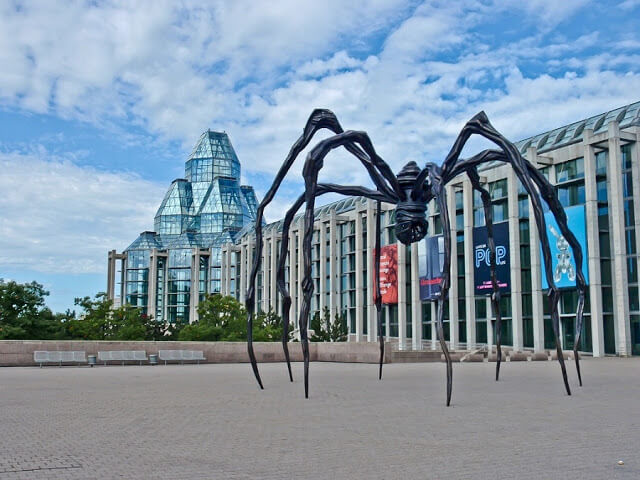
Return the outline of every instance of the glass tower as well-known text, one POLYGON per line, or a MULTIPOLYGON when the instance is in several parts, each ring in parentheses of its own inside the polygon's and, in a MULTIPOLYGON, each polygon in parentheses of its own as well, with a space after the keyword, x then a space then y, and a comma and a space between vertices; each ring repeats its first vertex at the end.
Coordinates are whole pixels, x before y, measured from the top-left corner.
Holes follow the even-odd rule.
POLYGON ((187 322, 194 319, 197 303, 208 294, 220 292, 221 246, 234 240, 243 226, 255 220, 257 203, 253 187, 240 185, 240 163, 227 134, 208 130, 202 134, 185 164, 185 177, 173 181, 162 201, 154 219, 154 231, 143 232, 122 254, 109 253, 108 296, 115 300, 116 261, 121 259, 120 282, 121 302, 140 307, 143 311, 159 320, 174 322, 187 322))

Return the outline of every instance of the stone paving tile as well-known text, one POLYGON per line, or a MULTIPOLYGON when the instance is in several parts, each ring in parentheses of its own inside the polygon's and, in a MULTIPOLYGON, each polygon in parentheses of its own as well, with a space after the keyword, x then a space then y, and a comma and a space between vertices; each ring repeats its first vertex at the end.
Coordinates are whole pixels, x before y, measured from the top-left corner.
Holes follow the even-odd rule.
POLYGON ((503 364, 500 383, 492 380, 495 363, 455 364, 452 408, 444 407, 444 364, 385 364, 383 380, 378 382, 376 365, 311 363, 310 399, 304 400, 301 364, 295 364, 295 383, 289 383, 284 364, 261 364, 265 390, 258 390, 248 364, 76 368, 0 368, 0 480, 181 479, 392 479, 396 478, 471 479, 498 478, 531 479, 640 479, 640 359, 585 359, 583 369, 585 386, 579 389, 573 365, 569 365, 573 395, 566 397, 557 363, 548 362, 503 364))

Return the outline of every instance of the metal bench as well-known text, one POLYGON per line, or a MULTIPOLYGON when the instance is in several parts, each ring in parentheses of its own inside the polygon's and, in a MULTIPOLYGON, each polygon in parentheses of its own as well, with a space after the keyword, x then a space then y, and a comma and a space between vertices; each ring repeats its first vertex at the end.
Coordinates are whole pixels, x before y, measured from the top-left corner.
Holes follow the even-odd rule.
POLYGON ((98 351, 98 359, 106 365, 108 361, 120 361, 123 366, 126 361, 138 361, 141 366, 143 361, 147 361, 146 351, 133 351, 129 350, 127 351, 98 351))
POLYGON ((58 363, 61 367, 63 363, 86 363, 86 351, 34 351, 34 362, 38 363, 41 368, 44 363, 58 363))
POLYGON ((201 360, 204 361, 207 359, 203 356, 203 351, 189 350, 159 350, 159 359, 165 362, 165 366, 167 363, 167 361, 180 361, 181 365, 186 361, 195 361, 199 364, 201 360))

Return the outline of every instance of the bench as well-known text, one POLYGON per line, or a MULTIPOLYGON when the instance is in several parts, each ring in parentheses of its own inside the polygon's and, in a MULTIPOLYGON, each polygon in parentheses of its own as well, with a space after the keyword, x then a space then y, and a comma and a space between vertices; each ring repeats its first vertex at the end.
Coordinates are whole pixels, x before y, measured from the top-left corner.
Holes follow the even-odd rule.
POLYGON ((147 356, 145 350, 139 351, 133 351, 130 350, 126 351, 98 351, 98 360, 104 362, 104 365, 106 365, 108 361, 120 361, 124 365, 126 361, 138 361, 141 366, 143 361, 147 361, 147 356))
POLYGON ((44 362, 45 363, 58 363, 61 367, 63 363, 86 363, 86 351, 34 351, 34 362, 38 363, 41 369, 44 362))
POLYGON ((186 361, 197 361, 198 365, 201 360, 203 361, 207 359, 203 355, 203 351, 189 350, 159 350, 159 359, 164 361, 166 366, 167 361, 180 361, 182 365, 186 361))

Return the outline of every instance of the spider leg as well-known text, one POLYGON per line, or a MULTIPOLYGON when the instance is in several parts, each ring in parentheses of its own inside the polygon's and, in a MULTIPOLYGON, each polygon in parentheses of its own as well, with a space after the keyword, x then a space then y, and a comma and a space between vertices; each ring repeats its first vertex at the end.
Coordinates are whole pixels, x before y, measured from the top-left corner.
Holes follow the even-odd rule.
MULTIPOLYGON (((335 133, 340 133, 344 131, 332 111, 321 109, 315 109, 307 121, 302 134, 291 148, 283 164, 277 174, 272 185, 257 208, 255 228, 256 243, 253 264, 249 278, 245 302, 247 313, 247 348, 250 361, 255 377, 261 389, 264 388, 261 380, 253 347, 253 316, 255 309, 255 285, 257 274, 261 264, 263 244, 262 231, 262 226, 264 210, 271 202, 280 186, 299 154, 309 143, 317 131, 326 128, 335 133)), ((388 188, 376 170, 366 164, 374 182, 382 183, 388 188), (370 168, 375 171, 371 173, 370 168)), ((361 161, 369 159, 356 145, 349 145, 355 156, 362 155, 361 161)))
POLYGON ((385 201, 389 203, 394 203, 394 199, 389 197, 382 193, 377 191, 373 191, 364 187, 347 186, 343 186, 332 184, 318 184, 319 192, 329 191, 335 193, 340 193, 345 195, 360 196, 364 196, 371 199, 375 199, 377 204, 376 227, 375 235, 376 241, 375 245, 374 268, 375 287, 375 301, 377 316, 378 333, 380 346, 379 367, 379 378, 381 381, 384 356, 384 334, 382 326, 382 317, 380 287, 379 272, 380 268, 380 245, 381 227, 380 223, 381 207, 381 201, 385 201))
POLYGON ((578 301, 576 319, 576 331, 573 350, 577 373, 579 381, 579 385, 582 386, 582 382, 578 351, 582 329, 583 321, 583 315, 586 290, 586 281, 582 270, 583 254, 581 247, 575 236, 568 226, 567 221, 566 214, 555 193, 555 189, 538 170, 531 165, 528 166, 532 178, 538 187, 542 196, 545 200, 554 215, 563 235, 571 247, 575 258, 576 270, 576 283, 578 287, 578 301))
POLYGON ((376 218, 375 241, 374 270, 375 286, 375 301, 377 320, 378 335, 380 348, 379 369, 379 381, 382 377, 382 369, 384 353, 384 334, 382 322, 382 304, 380 288, 380 253, 381 245, 381 203, 378 199, 376 203, 376 218))
MULTIPOLYGON (((308 398, 309 347, 308 340, 308 324, 310 309, 311 297, 313 293, 313 282, 311 276, 311 255, 315 199, 318 194, 318 174, 324 163, 324 159, 329 152, 336 148, 343 146, 352 153, 364 164, 372 158, 377 172, 391 171, 387 164, 377 154, 366 132, 347 131, 321 141, 309 152, 302 171, 305 184, 305 192, 304 196, 306 205, 304 217, 303 256, 303 279, 302 283, 303 299, 300 311, 299 324, 304 364, 305 398, 308 398), (360 148, 364 150, 364 154, 360 148)), ((399 189, 394 187, 388 194, 389 187, 381 193, 386 195, 388 201, 397 202, 399 189)), ((393 179, 388 182, 392 185, 397 185, 397 180, 391 172, 393 179)), ((343 192, 347 192, 350 187, 344 187, 343 192)), ((325 183, 324 188, 329 187, 325 183)))
MULTIPOLYGON (((283 332, 282 341, 284 354, 287 364, 290 381, 293 381, 288 344, 288 338, 290 319, 291 296, 289 291, 286 286, 285 277, 285 270, 288 247, 290 228, 292 222, 296 214, 305 201, 305 196, 303 193, 294 203, 287 212, 284 218, 282 226, 282 234, 280 251, 278 259, 276 282, 277 288, 282 297, 283 313, 283 332)), ((371 190, 364 187, 354 186, 345 186, 333 184, 318 184, 316 192, 316 197, 327 193, 336 193, 353 196, 363 196, 374 199, 383 200, 388 200, 386 196, 377 191, 371 190)))
MULTIPOLYGON (((570 245, 576 261, 576 279, 579 296, 576 314, 576 333, 574 343, 574 356, 580 387, 582 383, 578 349, 582 330, 584 306, 586 291, 586 283, 582 269, 582 250, 578 241, 566 224, 566 216, 553 191, 553 187, 546 179, 530 162, 526 162, 526 167, 530 174, 532 179, 537 186, 542 188, 546 193, 543 197, 554 215, 562 231, 563 235, 570 245)), ((510 162, 504 152, 495 150, 486 150, 468 159, 458 161, 451 170, 448 178, 450 179, 465 171, 472 166, 491 161, 510 162)), ((522 177, 518 175, 522 182, 522 177)), ((522 184, 526 186, 524 180, 522 184)))
POLYGON ((293 382, 288 345, 288 340, 291 300, 291 296, 285 282, 285 267, 288 250, 289 234, 290 226, 295 215, 304 202, 305 198, 304 194, 301 195, 287 212, 284 219, 282 229, 281 245, 277 268, 276 281, 277 287, 282 297, 283 332, 282 339, 283 349, 287 365, 290 381, 293 382))
POLYGON ((490 264, 491 280, 493 291, 491 298, 492 305, 496 316, 496 350, 497 354, 496 371, 496 381, 499 380, 500 365, 502 360, 501 339, 501 328, 500 291, 497 279, 496 270, 496 260, 495 243, 493 235, 493 225, 491 199, 489 192, 481 185, 479 176, 476 168, 472 167, 466 171, 474 189, 480 192, 483 203, 489 248, 490 252, 490 264))
MULTIPOLYGON (((572 395, 568 382, 565 364, 559 337, 559 318, 558 305, 561 293, 555 284, 551 270, 551 258, 548 240, 546 233, 546 224, 539 195, 534 186, 533 177, 542 176, 542 174, 532 172, 535 168, 521 156, 517 148, 503 136, 492 126, 484 112, 480 112, 465 125, 455 142, 443 165, 443 178, 450 180, 452 173, 455 169, 461 151, 469 137, 473 134, 478 134, 498 145, 503 151, 507 162, 511 164, 516 174, 527 191, 531 199, 545 262, 545 275, 550 286, 549 299, 559 364, 560 365, 567 394, 572 395)), ((580 271, 578 287, 582 294, 587 290, 581 270, 581 265, 576 265, 580 271)), ((581 248, 574 236, 570 234, 567 240, 575 251, 581 248)), ((559 214, 556 218, 559 224, 564 224, 560 229, 568 231, 566 223, 566 215, 559 214)), ((553 195, 553 187, 549 185, 549 189, 545 188, 545 195, 553 195)), ((577 312, 577 318, 582 316, 580 305, 577 312)))
POLYGON ((308 160, 303 170, 303 174, 305 182, 305 192, 304 196, 306 205, 304 216, 304 231, 302 248, 304 252, 303 259, 303 275, 302 286, 303 298, 299 315, 299 328, 302 347, 304 367, 304 378, 305 398, 308 398, 309 351, 308 326, 311 299, 314 288, 311 273, 311 257, 315 201, 319 168, 307 168, 308 160))
POLYGON ((440 210, 439 214, 442 225, 444 242, 444 259, 442 271, 441 292, 437 302, 437 330, 440 343, 446 361, 447 381, 447 394, 446 405, 450 406, 452 390, 452 363, 448 347, 445 340, 444 333, 443 319, 444 315, 444 303, 447 299, 450 282, 451 242, 450 224, 444 188, 442 184, 436 182, 435 186, 435 197, 440 210))

